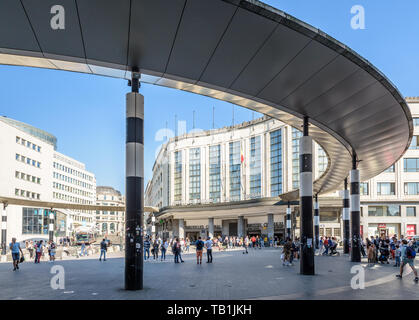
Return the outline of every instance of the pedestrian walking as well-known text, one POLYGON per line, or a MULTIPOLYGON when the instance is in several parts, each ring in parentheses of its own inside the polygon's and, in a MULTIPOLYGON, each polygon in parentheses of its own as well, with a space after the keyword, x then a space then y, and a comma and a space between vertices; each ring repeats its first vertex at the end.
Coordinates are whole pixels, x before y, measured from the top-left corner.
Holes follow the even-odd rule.
POLYGON ((161 247, 161 261, 165 260, 166 256, 166 252, 169 245, 167 241, 167 240, 164 239, 162 244, 161 247))
POLYGON ((10 251, 11 249, 13 264, 13 271, 15 271, 19 268, 20 256, 21 253, 23 258, 23 253, 21 247, 20 248, 20 243, 16 241, 16 237, 15 239, 13 236, 12 241, 9 245, 10 251))
POLYGON ((213 260, 212 253, 212 247, 213 243, 209 236, 205 242, 205 244, 207 255, 207 263, 212 263, 212 258, 213 260))
POLYGON ((107 244, 106 240, 104 237, 100 244, 100 247, 101 251, 99 261, 101 261, 102 259, 102 255, 104 259, 103 260, 106 261, 107 244))
POLYGON ((40 261, 43 251, 43 240, 39 240, 41 241, 37 242, 35 252, 36 253, 35 256, 35 263, 40 263, 40 261))
POLYGON ((202 250, 203 252, 204 243, 201 239, 201 237, 199 237, 195 244, 196 246, 196 250, 197 264, 202 264, 202 250))
POLYGON ((401 253, 402 261, 400 267, 400 274, 396 275, 396 277, 402 279, 403 271, 405 265, 408 264, 412 270, 415 276, 414 281, 417 282, 419 281, 418 274, 416 269, 414 265, 414 261, 416 254, 416 253, 413 247, 406 244, 408 244, 407 240, 403 239, 402 242, 403 244, 401 249, 401 253))

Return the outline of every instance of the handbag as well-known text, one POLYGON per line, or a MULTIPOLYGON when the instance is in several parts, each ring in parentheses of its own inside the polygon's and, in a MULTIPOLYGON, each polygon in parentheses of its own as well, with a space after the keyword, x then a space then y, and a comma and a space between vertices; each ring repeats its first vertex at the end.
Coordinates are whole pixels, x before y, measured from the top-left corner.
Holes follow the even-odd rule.
POLYGON ((19 263, 23 263, 25 260, 24 256, 22 256, 19 261, 19 263))

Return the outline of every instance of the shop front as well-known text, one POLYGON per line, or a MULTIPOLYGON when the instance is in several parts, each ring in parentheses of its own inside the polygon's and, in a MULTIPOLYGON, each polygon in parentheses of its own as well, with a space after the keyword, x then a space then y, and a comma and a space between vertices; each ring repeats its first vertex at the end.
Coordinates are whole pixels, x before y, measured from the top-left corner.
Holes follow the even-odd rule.
POLYGON ((380 236, 390 237, 394 236, 395 234, 399 236, 401 228, 400 223, 370 223, 372 224, 368 224, 368 237, 375 236, 377 236, 382 237, 380 236))
POLYGON ((407 239, 409 239, 413 236, 417 234, 416 231, 416 224, 406 224, 406 235, 407 239))

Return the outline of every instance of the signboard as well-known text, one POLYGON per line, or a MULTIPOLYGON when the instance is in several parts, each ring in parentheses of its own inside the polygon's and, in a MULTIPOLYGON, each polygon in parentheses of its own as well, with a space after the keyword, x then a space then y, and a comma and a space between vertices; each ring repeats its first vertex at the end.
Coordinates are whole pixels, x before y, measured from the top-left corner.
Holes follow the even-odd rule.
POLYGON ((380 223, 382 224, 378 224, 378 228, 386 228, 386 224, 380 223))
POLYGON ((416 225, 414 224, 410 224, 406 225, 406 235, 408 236, 412 236, 416 235, 416 225))

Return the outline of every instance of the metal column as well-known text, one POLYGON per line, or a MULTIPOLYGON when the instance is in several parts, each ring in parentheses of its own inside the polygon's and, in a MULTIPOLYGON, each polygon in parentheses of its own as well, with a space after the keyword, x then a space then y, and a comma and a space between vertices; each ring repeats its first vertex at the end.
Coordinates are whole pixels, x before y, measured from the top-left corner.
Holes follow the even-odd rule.
POLYGON ((309 130, 308 117, 304 116, 304 128, 303 132, 304 134, 300 139, 300 204, 301 216, 300 220, 301 240, 300 247, 301 245, 300 273, 306 275, 314 275, 315 271, 314 264, 313 227, 313 191, 312 168, 312 139, 309 135, 309 130))
POLYGON ((54 240, 54 218, 55 220, 54 214, 51 210, 49 213, 49 240, 52 241, 54 240))
POLYGON ((214 218, 208 218, 208 237, 210 237, 212 239, 214 236, 214 218))
POLYGON ((137 70, 133 69, 131 84, 132 91, 126 95, 126 218, 125 253, 125 290, 139 290, 143 289, 143 221, 144 205, 143 201, 144 197, 144 127, 143 123, 144 119, 144 97, 138 93, 139 87, 139 79, 140 75, 137 70))
POLYGON ((288 201, 288 204, 286 210, 286 238, 292 238, 291 231, 291 214, 290 201, 288 201))
POLYGON ((7 242, 7 212, 6 207, 7 209, 7 203, 3 203, 2 213, 1 232, 1 254, 4 255, 6 254, 7 242))
POLYGON ((361 244, 360 231, 360 196, 359 192, 360 188, 359 183, 359 170, 357 170, 357 163, 356 154, 353 150, 352 159, 352 169, 350 172, 351 185, 350 186, 350 199, 351 221, 351 262, 361 262, 361 252, 360 248, 361 244))
POLYGON ((348 254, 349 254, 350 232, 350 215, 349 211, 350 211, 349 195, 349 191, 347 187, 348 183, 347 179, 346 177, 344 181, 343 200, 343 210, 342 214, 343 224, 343 253, 348 254))
POLYGON ((319 207, 318 196, 316 193, 315 197, 314 206, 314 229, 315 245, 315 249, 319 249, 319 207))

